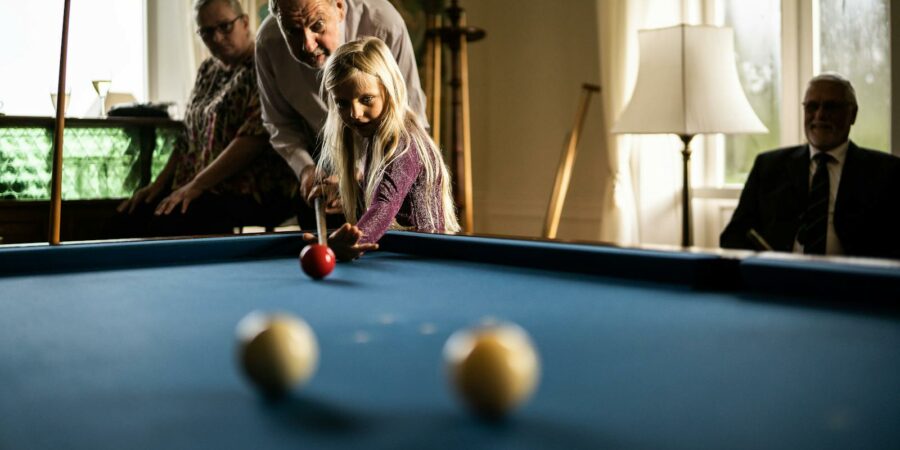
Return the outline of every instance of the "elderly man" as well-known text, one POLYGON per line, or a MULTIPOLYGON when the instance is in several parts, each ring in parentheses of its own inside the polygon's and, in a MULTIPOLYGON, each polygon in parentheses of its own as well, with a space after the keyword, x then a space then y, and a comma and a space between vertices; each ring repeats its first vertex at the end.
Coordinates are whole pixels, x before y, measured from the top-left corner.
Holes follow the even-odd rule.
POLYGON ((759 249, 769 246, 772 250, 812 254, 871 256, 900 258, 900 159, 884 153, 857 147, 849 138, 850 127, 855 123, 858 110, 855 91, 849 81, 836 74, 823 74, 810 79, 803 103, 805 132, 809 144, 762 153, 757 158, 742 192, 739 204, 730 222, 719 238, 721 247, 759 249))
POLYGON ((315 166, 313 158, 317 156, 318 135, 327 114, 326 102, 321 93, 321 71, 327 58, 343 43, 365 36, 375 36, 384 41, 392 51, 405 78, 409 94, 409 103, 426 124, 424 98, 421 88, 412 45, 407 29, 400 15, 387 0, 270 0, 270 16, 262 24, 257 36, 256 59, 263 121, 271 136, 272 145, 291 167, 300 181, 300 195, 305 200, 314 183, 315 166))

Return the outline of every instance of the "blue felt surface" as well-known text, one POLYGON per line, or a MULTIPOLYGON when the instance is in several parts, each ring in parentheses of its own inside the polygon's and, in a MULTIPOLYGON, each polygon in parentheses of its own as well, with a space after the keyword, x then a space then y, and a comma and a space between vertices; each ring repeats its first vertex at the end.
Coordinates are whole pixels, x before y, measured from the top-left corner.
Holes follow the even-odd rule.
POLYGON ((379 252, 352 264, 343 264, 323 283, 302 276, 295 258, 0 278, 0 448, 786 448, 900 448, 900 326, 896 319, 769 302, 759 296, 695 291, 679 286, 379 252), (447 390, 441 364, 441 348, 451 332, 489 316, 516 322, 531 332, 543 360, 543 378, 535 398, 505 424, 485 424, 469 416, 447 390), (264 402, 244 381, 235 366, 234 326, 251 310, 284 311, 303 316, 317 332, 322 352, 320 369, 311 383, 283 402, 264 402))
POLYGON ((848 305, 856 305, 877 308, 895 313, 900 310, 900 268, 896 261, 879 261, 876 266, 872 261, 854 264, 824 260, 815 260, 809 261, 794 257, 787 257, 782 259, 770 257, 750 257, 741 261, 740 268, 742 283, 746 289, 761 292, 773 292, 794 294, 820 300, 827 299, 836 300, 848 305))

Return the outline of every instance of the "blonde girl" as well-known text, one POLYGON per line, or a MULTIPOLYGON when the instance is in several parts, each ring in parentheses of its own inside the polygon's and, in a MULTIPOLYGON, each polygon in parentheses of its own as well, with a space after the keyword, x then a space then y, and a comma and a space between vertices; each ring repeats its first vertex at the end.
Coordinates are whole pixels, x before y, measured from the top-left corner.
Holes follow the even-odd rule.
MULTIPOLYGON (((338 192, 347 222, 330 236, 329 244, 339 260, 356 259, 365 251, 377 248, 377 242, 388 229, 404 229, 430 232, 457 232, 459 227, 450 190, 450 180, 439 149, 429 136, 419 118, 408 106, 406 84, 389 48, 378 38, 369 37, 346 43, 338 48, 325 64, 323 86, 327 92, 328 114, 323 131, 323 146, 319 164, 320 173, 338 178, 338 192)), ((312 189, 310 198, 323 195, 325 185, 312 189)))

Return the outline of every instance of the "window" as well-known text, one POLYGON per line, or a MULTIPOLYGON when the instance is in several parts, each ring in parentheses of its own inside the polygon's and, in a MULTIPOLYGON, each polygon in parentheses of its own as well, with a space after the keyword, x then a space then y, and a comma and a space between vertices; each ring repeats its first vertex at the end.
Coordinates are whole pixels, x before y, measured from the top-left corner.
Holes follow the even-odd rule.
MULTIPOLYGON (((111 91, 133 94, 138 100, 146 100, 146 69, 144 0, 93 0, 85 2, 71 2, 67 73, 67 88, 70 92, 70 104, 67 109, 68 116, 96 116, 99 112, 99 97, 92 84, 93 80, 111 80, 111 91)), ((0 59, 5 67, 0 73, 0 100, 3 104, 3 113, 10 115, 53 115, 55 110, 50 95, 57 87, 63 4, 61 0, 0 1, 0 43, 0 59)))
POLYGON ((860 111, 856 124, 851 130, 851 140, 862 146, 890 152, 890 29, 888 0, 784 0, 761 0, 750 2, 743 0, 719 0, 716 9, 720 23, 735 30, 735 47, 739 76, 749 100, 757 114, 770 130, 766 135, 726 136, 721 180, 708 180, 710 184, 738 185, 745 181, 756 155, 762 151, 799 143, 803 141, 802 114, 796 120, 785 120, 785 114, 799 114, 799 106, 808 77, 823 72, 838 72, 848 78, 856 88, 860 111), (804 31, 798 22, 793 26, 782 18, 788 17, 786 8, 797 8, 799 3, 811 18, 811 31, 804 31), (785 57, 781 51, 786 45, 798 48, 799 61, 785 57), (793 97, 784 96, 786 82, 799 86, 799 92, 793 97), (796 74, 796 79, 785 78, 784 73, 796 74))
POLYGON ((724 184, 742 183, 748 175, 756 156, 759 152, 778 147, 781 139, 780 120, 780 109, 782 104, 781 87, 781 77, 782 73, 780 45, 781 27, 780 0, 761 0, 750 2, 743 0, 723 0, 724 25, 734 28, 736 59, 739 77, 751 106, 768 129, 769 134, 747 135, 730 135, 725 137, 725 162, 724 184))

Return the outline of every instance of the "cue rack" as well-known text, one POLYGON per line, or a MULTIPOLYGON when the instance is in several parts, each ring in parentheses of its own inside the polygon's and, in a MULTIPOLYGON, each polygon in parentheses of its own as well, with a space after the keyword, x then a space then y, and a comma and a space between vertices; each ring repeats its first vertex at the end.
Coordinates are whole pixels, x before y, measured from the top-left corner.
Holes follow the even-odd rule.
POLYGON ((469 106, 468 62, 467 47, 468 42, 475 42, 484 38, 486 34, 483 29, 466 26, 465 11, 460 7, 457 0, 452 0, 451 5, 444 10, 447 21, 445 26, 442 14, 427 13, 427 20, 425 67, 425 91, 428 102, 426 115, 432 128, 432 139, 440 145, 441 131, 442 82, 442 54, 445 43, 449 51, 451 71, 449 83, 451 92, 451 107, 449 131, 449 146, 451 153, 451 169, 453 196, 461 217, 462 230, 467 233, 472 233, 474 229, 471 159, 471 136, 469 106))
POLYGON ((64 0, 64 6, 58 84, 57 92, 56 119, 52 152, 53 162, 51 176, 51 205, 49 235, 48 239, 50 245, 60 245, 61 195, 63 160, 63 135, 65 124, 66 101, 65 94, 65 83, 67 63, 67 48, 71 0, 64 0))

